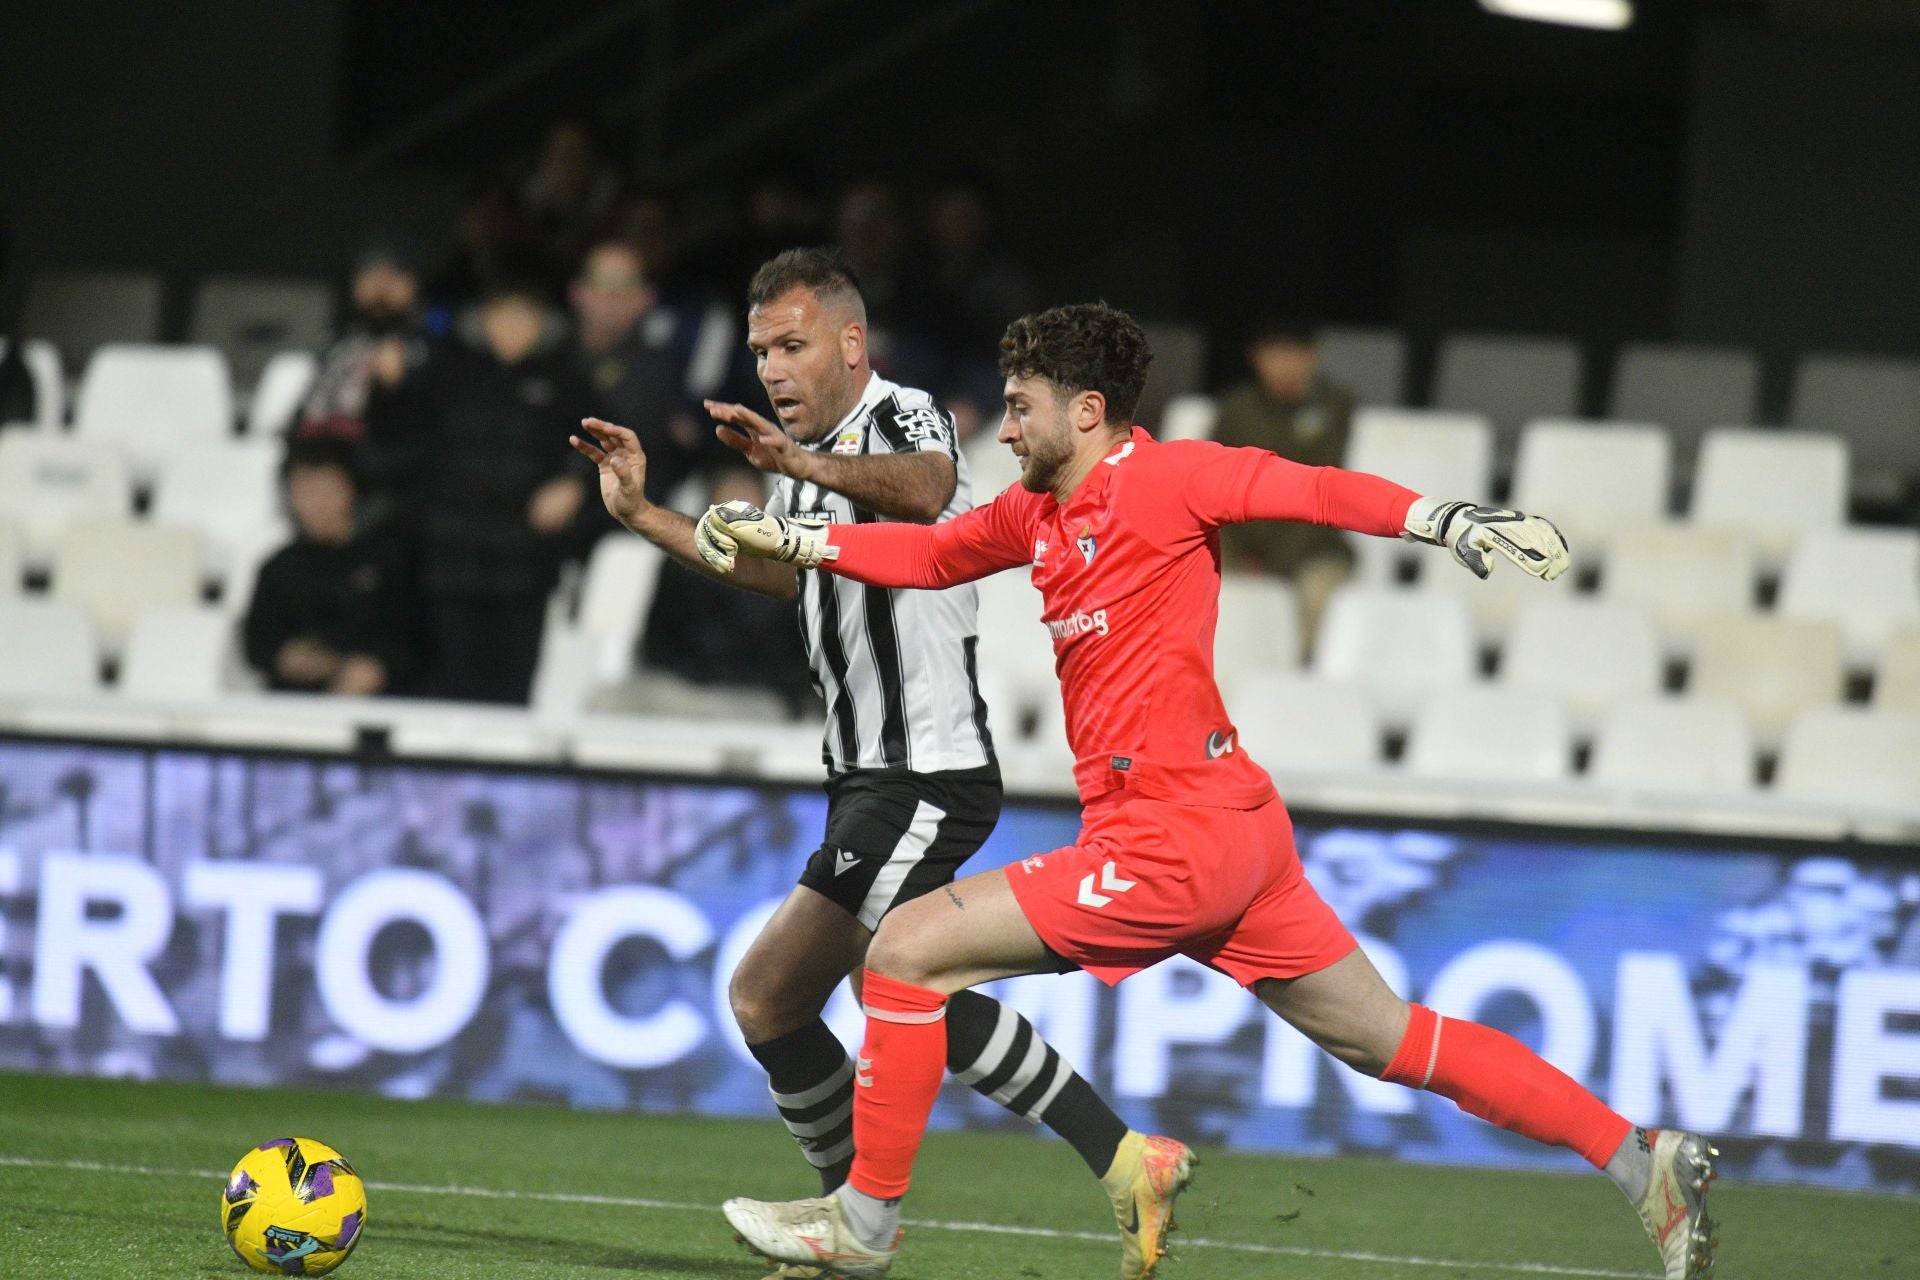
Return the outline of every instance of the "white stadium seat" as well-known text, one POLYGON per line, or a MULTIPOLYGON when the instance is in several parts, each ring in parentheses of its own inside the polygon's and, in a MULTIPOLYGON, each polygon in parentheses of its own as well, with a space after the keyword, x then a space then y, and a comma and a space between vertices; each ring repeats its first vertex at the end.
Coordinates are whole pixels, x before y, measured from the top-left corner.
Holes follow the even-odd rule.
POLYGON ((278 441, 221 439, 184 445, 161 464, 149 514, 155 521, 192 528, 201 535, 202 571, 210 578, 222 578, 237 552, 261 529, 281 519, 282 503, 279 473, 282 450, 278 441))
POLYGON ((0 510, 0 598, 16 595, 22 590, 26 563, 26 542, 24 532, 0 510))
POLYGON ((1283 580, 1263 575, 1230 573, 1223 576, 1214 648, 1215 668, 1221 683, 1230 683, 1240 673, 1293 669, 1299 665, 1301 652, 1301 627, 1298 602, 1292 587, 1283 580))
POLYGON ((1320 370, 1329 380, 1353 392, 1361 405, 1398 406, 1406 402, 1407 343, 1403 334, 1391 329, 1331 327, 1320 330, 1316 336, 1320 370))
POLYGON ((997 441, 998 417, 986 421, 961 447, 967 467, 972 498, 976 507, 987 503, 1020 480, 1019 462, 1010 447, 997 441))
POLYGON ((974 583, 978 600, 978 633, 977 664, 983 683, 990 677, 1010 706, 991 705, 996 732, 1011 732, 1013 724, 1048 712, 1048 703, 1059 704, 1060 698, 1054 666, 1051 637, 1041 620, 1042 604, 1039 592, 1032 587, 1030 569, 1017 568, 988 576, 974 583))
POLYGON ((1368 691, 1385 718, 1393 724, 1407 724, 1423 697, 1436 689, 1476 682, 1478 667, 1471 617, 1462 598, 1453 594, 1350 585, 1335 590, 1328 603, 1315 649, 1314 672, 1327 679, 1355 683, 1368 691))
POLYGON ((74 432, 94 444, 123 447, 137 477, 149 476, 166 457, 185 444, 230 436, 234 419, 233 393, 224 356, 213 347, 113 344, 101 348, 88 364, 77 394, 74 432))
POLYGON ((1778 567, 1796 538, 1806 530, 1838 527, 1846 522, 1849 456, 1846 443, 1835 435, 1746 428, 1717 428, 1708 432, 1702 443, 1687 518, 1696 523, 1731 528, 1750 537, 1765 566, 1778 567))
POLYGON ((124 460, 114 452, 100 450, 88 442, 54 432, 0 431, 0 507, 19 527, 24 537, 29 566, 43 568, 50 562, 55 545, 66 528, 77 519, 126 516, 132 505, 132 487, 124 460))
POLYGON ((1900 624, 1920 621, 1920 533, 1912 529, 1857 526, 1808 532, 1796 543, 1783 573, 1778 600, 1779 611, 1785 616, 1832 620, 1841 627, 1850 665, 1859 670, 1873 666, 1892 631, 1900 624))
POLYGON ((233 620, 221 611, 200 607, 151 609, 143 612, 133 620, 119 674, 118 691, 126 697, 160 701, 205 701, 219 697, 235 664, 235 628, 233 620))
POLYGON ((1562 595, 1534 601, 1520 608, 1503 646, 1498 678, 1503 685, 1552 691, 1565 699, 1578 721, 1595 722, 1612 706, 1623 701, 1654 695, 1662 685, 1663 659, 1651 617, 1638 605, 1600 598, 1562 595))
POLYGON ((1381 724, 1367 693, 1357 685, 1318 679, 1298 673, 1266 672, 1246 674, 1226 684, 1228 713, 1239 734, 1240 746, 1258 763, 1277 774, 1314 773, 1364 773, 1380 768, 1381 724))
POLYGON ((1792 718, 1807 710, 1840 702, 1844 694, 1845 676, 1840 629, 1828 622, 1747 614, 1727 614, 1709 618, 1702 624, 1689 672, 1688 691, 1693 696, 1715 698, 1735 704, 1746 713, 1763 747, 1773 745, 1792 718))
POLYGON ((1433 400, 1434 407, 1483 413, 1492 420, 1498 441, 1506 446, 1516 438, 1522 423, 1538 418, 1570 418, 1578 415, 1582 359, 1579 345, 1571 340, 1517 335, 1455 334, 1441 341, 1433 400))
POLYGON ((1873 705, 1883 709, 1913 711, 1920 712, 1920 624, 1910 624, 1896 629, 1886 643, 1873 683, 1873 705))
POLYGON ((1463 782, 1556 782, 1572 775, 1573 736, 1566 707, 1558 697, 1542 690, 1492 686, 1439 689, 1423 703, 1413 724, 1406 754, 1407 772, 1419 778, 1463 782))
POLYGON ((249 401, 244 423, 247 435, 258 437, 281 434, 288 430, 301 409, 311 389, 318 370, 318 359, 307 351, 283 351, 276 354, 266 363, 249 401))
MULTIPOLYGON (((1492 499, 1494 436, 1490 421, 1482 414, 1416 410, 1361 408, 1354 416, 1343 460, 1344 469, 1382 476, 1426 496, 1482 502, 1492 499)), ((1355 533, 1350 537, 1357 556, 1356 575, 1362 582, 1387 580, 1401 561, 1421 563, 1438 549, 1355 533)))
POLYGON ((1162 412, 1159 423, 1153 433, 1157 439, 1164 441, 1191 439, 1211 439, 1218 415, 1218 405, 1214 398, 1204 394, 1190 393, 1176 396, 1169 400, 1162 412))
POLYGON ((1153 358, 1136 410, 1136 421, 1145 424, 1161 423, 1165 406, 1176 397, 1202 391, 1206 381, 1207 338, 1205 330, 1196 325, 1180 321, 1143 320, 1141 326, 1151 347, 1153 358))
MULTIPOLYGON (((1495 556, 1491 577, 1481 580, 1453 559, 1447 549, 1420 546, 1420 588, 1461 597, 1470 610, 1477 640, 1483 648, 1499 649, 1520 609, 1543 599, 1578 598, 1577 572, 1569 572, 1550 582, 1532 577, 1501 557, 1495 556)), ((1575 570, 1584 565, 1586 553, 1578 544, 1571 548, 1575 570)))
POLYGON ((1610 418, 1658 423, 1674 434, 1677 471, 1690 475, 1700 436, 1711 427, 1756 421, 1759 409, 1760 363, 1755 353, 1742 349, 1699 346, 1637 343, 1622 347, 1614 369, 1607 409, 1610 418))
POLYGON ((1522 431, 1514 475, 1512 507, 1550 519, 1580 552, 1583 563, 1592 565, 1594 553, 1603 554, 1623 522, 1645 522, 1666 517, 1672 469, 1672 445, 1665 429, 1649 424, 1542 419, 1528 423, 1522 431))
POLYGON ((52 584, 54 597, 72 601, 86 609, 108 652, 117 654, 137 615, 149 609, 189 607, 200 598, 199 538, 190 529, 122 520, 92 519, 73 524, 60 541, 52 584))
POLYGON ((1595 741, 1590 776, 1597 782, 1652 792, 1730 794, 1753 788, 1755 745, 1745 714, 1734 704, 1706 698, 1660 698, 1631 701, 1617 705, 1603 718, 1595 741))
POLYGON ((582 583, 575 627, 595 639, 591 670, 598 685, 610 685, 624 679, 634 668, 639 640, 658 585, 665 554, 644 539, 620 531, 603 535, 590 553, 582 583))
POLYGON ((1775 787, 1781 794, 1801 799, 1848 805, 1900 807, 1920 813, 1920 714, 1867 708, 1829 707, 1808 711, 1793 723, 1784 742, 1775 787))
POLYGON ((1846 438, 1851 446, 1856 489, 1875 500, 1899 500, 1906 482, 1920 477, 1920 360, 1811 353, 1799 361, 1787 420, 1797 428, 1835 432, 1846 438))
POLYGON ((1650 611, 1669 655, 1684 656, 1694 651, 1701 628, 1709 617, 1752 610, 1758 569, 1752 547, 1746 538, 1727 529, 1676 522, 1627 525, 1614 535, 1601 590, 1607 598, 1638 603, 1650 611))
POLYGON ((39 598, 0 598, 0 699, 14 700, 85 695, 94 691, 98 684, 100 657, 97 640, 84 608, 69 601, 39 598))
MULTIPOLYGON (((34 388, 35 408, 32 424, 43 427, 57 427, 64 422, 65 390, 61 360, 58 350, 52 343, 42 340, 27 340, 21 354, 34 388)), ((11 339, 0 337, 0 356, 8 351, 11 339)))

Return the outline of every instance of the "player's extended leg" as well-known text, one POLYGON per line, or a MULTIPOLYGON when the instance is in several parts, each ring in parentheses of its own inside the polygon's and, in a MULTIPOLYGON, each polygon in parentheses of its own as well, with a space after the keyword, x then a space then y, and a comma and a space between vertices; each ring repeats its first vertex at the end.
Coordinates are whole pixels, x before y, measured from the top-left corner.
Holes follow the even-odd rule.
POLYGON ((1670 1280, 1693 1280, 1711 1270, 1715 1226, 1706 1211, 1706 1189, 1712 1178, 1712 1148, 1696 1134, 1638 1129, 1573 1080, 1506 1033, 1471 1022, 1443 1017, 1394 995, 1363 952, 1357 949, 1325 969, 1292 979, 1261 979, 1252 989, 1265 1004, 1348 1066, 1389 1081, 1442 1094, 1466 1111, 1511 1132, 1576 1151, 1619 1184, 1640 1213, 1663 1258, 1670 1280))

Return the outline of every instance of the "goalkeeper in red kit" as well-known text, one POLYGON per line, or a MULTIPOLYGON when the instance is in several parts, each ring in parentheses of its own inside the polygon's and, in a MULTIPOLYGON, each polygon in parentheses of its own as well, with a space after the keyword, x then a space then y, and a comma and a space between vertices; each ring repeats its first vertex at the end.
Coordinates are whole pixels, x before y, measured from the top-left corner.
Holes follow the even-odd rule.
MULTIPOLYGON (((1001 977, 1082 968, 1111 984, 1177 953, 1225 973, 1342 1062, 1374 1077, 1438 1093, 1501 1128, 1578 1152, 1623 1187, 1662 1254, 1669 1280, 1693 1280, 1711 1269, 1715 1237, 1705 1206, 1715 1152, 1700 1135, 1638 1128, 1506 1033, 1438 1014, 1396 996, 1302 874, 1287 814, 1265 771, 1243 752, 1214 681, 1211 658, 1220 583, 1219 527, 1234 522, 1288 519, 1441 545, 1480 578, 1502 557, 1536 578, 1556 578, 1570 563, 1564 539, 1547 520, 1502 509, 1424 497, 1375 476, 1297 465, 1269 452, 1194 441, 1159 443, 1131 421, 1151 356, 1141 328, 1122 311, 1088 303, 1018 319, 1001 342, 1006 410, 998 437, 1019 456, 1022 480, 990 503, 942 524, 826 525, 770 516, 745 503, 717 505, 703 516, 703 555, 723 572, 741 555, 769 558, 886 587, 943 588, 1030 563, 1053 644, 1084 819, 1077 843, 963 880, 899 908, 884 919, 867 955, 862 997, 868 1018, 853 1107, 857 1154, 848 1183, 831 1197, 783 1203, 728 1200, 724 1214, 749 1245, 772 1258, 819 1264, 853 1280, 886 1275, 900 1246, 899 1208, 946 1063, 944 1011, 951 994, 1001 977)), ((1170 1143, 1153 1175, 1175 1188, 1189 1178, 1187 1151, 1170 1143)), ((1171 1221, 1140 1224, 1151 1273, 1171 1221)))

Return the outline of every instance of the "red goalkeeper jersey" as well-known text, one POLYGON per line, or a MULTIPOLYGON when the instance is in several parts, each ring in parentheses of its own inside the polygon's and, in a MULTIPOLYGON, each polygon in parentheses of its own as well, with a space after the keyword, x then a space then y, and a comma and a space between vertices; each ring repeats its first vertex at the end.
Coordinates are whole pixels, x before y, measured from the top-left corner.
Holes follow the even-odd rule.
POLYGON ((840 553, 821 567, 860 581, 888 587, 942 588, 1029 563, 1053 644, 1077 786, 1084 804, 1119 788, 1185 804, 1250 809, 1274 795, 1269 776, 1240 747, 1214 679, 1213 650, 1220 582, 1219 527, 1255 519, 1304 521, 1384 536, 1399 535, 1416 494, 1378 477, 1293 463, 1265 450, 1194 441, 1159 443, 1137 426, 1087 476, 1064 504, 1015 484, 990 503, 935 526, 889 523, 829 526, 828 540, 840 553))

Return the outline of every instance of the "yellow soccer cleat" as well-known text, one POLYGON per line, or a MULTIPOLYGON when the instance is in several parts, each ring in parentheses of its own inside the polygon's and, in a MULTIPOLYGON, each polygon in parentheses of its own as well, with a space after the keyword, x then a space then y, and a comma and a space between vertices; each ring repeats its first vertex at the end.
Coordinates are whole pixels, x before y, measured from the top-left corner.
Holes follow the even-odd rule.
POLYGON ((1653 1171, 1646 1194, 1636 1207, 1651 1238, 1662 1254, 1667 1280, 1699 1280, 1712 1272, 1717 1241, 1716 1225, 1707 1212, 1708 1191, 1717 1174, 1712 1161, 1719 1154, 1704 1137, 1676 1130, 1651 1130, 1653 1171))
POLYGON ((1189 1185, 1196 1160, 1190 1148, 1174 1139, 1129 1131, 1119 1147, 1111 1167, 1101 1181, 1111 1200, 1122 1239, 1121 1280, 1145 1280, 1154 1275, 1159 1260, 1167 1255, 1165 1237, 1176 1228, 1174 1209, 1176 1198, 1189 1185))
POLYGON ((850 1280, 882 1280, 890 1269, 904 1233, 896 1230, 893 1240, 881 1251, 870 1248, 860 1241, 848 1223, 838 1197, 830 1196, 786 1202, 765 1202, 736 1197, 725 1202, 721 1208, 739 1240, 758 1255, 773 1262, 824 1268, 827 1274, 850 1280))

